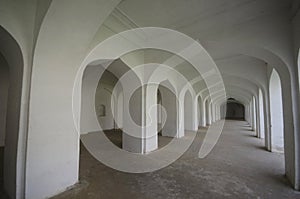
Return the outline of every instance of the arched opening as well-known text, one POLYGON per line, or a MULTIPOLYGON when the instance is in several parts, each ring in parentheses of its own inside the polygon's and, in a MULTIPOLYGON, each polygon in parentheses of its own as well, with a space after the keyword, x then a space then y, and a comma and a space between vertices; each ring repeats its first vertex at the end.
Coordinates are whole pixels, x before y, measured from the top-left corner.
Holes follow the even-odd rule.
POLYGON ((229 98, 227 101, 226 106, 226 117, 224 117, 228 120, 245 120, 245 106, 241 103, 233 98, 229 98))
POLYGON ((3 177, 4 171, 3 173, 4 159, 5 140, 6 130, 6 124, 7 104, 8 99, 9 79, 9 67, 4 57, 0 53, 0 190, 4 189, 3 188, 3 177))
POLYGON ((264 117, 264 107, 263 98, 263 94, 261 89, 259 89, 259 98, 258 96, 259 102, 258 101, 259 107, 259 117, 260 123, 259 121, 260 127, 259 125, 260 131, 259 130, 260 134, 259 137, 262 138, 266 137, 265 136, 265 129, 264 122, 265 124, 264 117))
POLYGON ((283 152, 284 150, 284 134, 283 130, 284 130, 283 118, 282 97, 282 91, 280 78, 276 70, 274 68, 271 74, 269 85, 270 98, 271 128, 271 149, 272 151, 283 152))
POLYGON ((197 98, 197 107, 198 121, 198 128, 203 126, 203 121, 202 123, 203 118, 202 109, 202 100, 200 96, 200 94, 197 98))
POLYGON ((124 99, 123 94, 123 90, 122 93, 121 91, 117 97, 117 106, 115 110, 116 110, 115 116, 116 114, 117 116, 116 121, 116 125, 115 128, 117 128, 121 130, 122 130, 123 126, 123 101, 124 99))
POLYGON ((193 105, 192 96, 189 90, 187 90, 185 94, 184 101, 184 118, 183 116, 184 122, 184 130, 188 131, 192 131, 193 129, 193 105))
POLYGON ((97 86, 95 97, 95 108, 98 120, 101 127, 108 139, 113 143, 120 148, 122 148, 122 132, 119 126, 122 121, 122 117, 123 109, 122 104, 120 101, 122 98, 122 88, 115 89, 118 79, 111 71, 105 70, 100 79, 97 86))
POLYGON ((24 163, 17 160, 18 151, 18 147, 20 119, 21 98, 22 92, 23 68, 23 56, 20 48, 17 42, 5 29, 0 26, 0 154, 1 171, 0 176, 0 185, 4 184, 4 188, 8 195, 12 198, 16 197, 17 186, 21 188, 22 185, 18 184, 17 180, 18 176, 17 177, 18 164, 24 163))
POLYGON ((252 130, 255 131, 257 131, 257 124, 256 120, 257 116, 256 109, 256 101, 254 95, 252 98, 252 124, 253 122, 252 126, 252 130))
MULTIPOLYGON (((168 127, 165 127, 164 132, 163 134, 163 130, 164 126, 168 117, 168 112, 170 112, 169 107, 165 105, 166 101, 166 99, 163 99, 162 92, 166 92, 164 93, 164 97, 168 97, 168 93, 166 93, 167 89, 168 91, 169 89, 161 85, 160 84, 157 90, 157 126, 158 138, 157 136, 158 142, 158 148, 161 148, 165 146, 172 141, 173 138, 166 134, 167 129, 166 128, 168 127)), ((168 123, 170 122, 169 120, 168 123)))
POLYGON ((140 120, 141 116, 141 106, 137 106, 141 101, 141 89, 137 89, 127 100, 128 106, 124 107, 124 86, 126 87, 122 81, 120 81, 123 77, 127 75, 138 82, 140 82, 138 78, 126 64, 120 59, 118 59, 112 62, 106 63, 98 62, 100 63, 93 63, 87 66, 84 72, 82 80, 81 98, 80 127, 80 132, 82 135, 95 132, 103 131, 108 139, 114 144, 120 148, 123 148, 123 129, 125 120, 124 115, 124 108, 128 108, 128 111, 135 123, 140 124, 140 120), (139 108, 139 112, 135 109, 133 108, 139 108), (109 66, 105 67, 108 63, 109 66))
POLYGON ((162 121, 164 121, 164 124, 162 124, 161 131, 162 136, 171 137, 173 138, 177 136, 178 124, 177 119, 178 115, 177 106, 177 99, 175 93, 176 93, 174 88, 171 83, 167 80, 162 82, 158 85, 158 89, 161 95, 161 106, 164 108, 161 110, 165 110, 165 115, 162 111, 161 120, 162 121))
POLYGON ((163 113, 162 106, 162 98, 161 93, 159 89, 157 89, 157 105, 158 103, 157 110, 157 129, 159 137, 161 134, 162 136, 162 111, 163 113))

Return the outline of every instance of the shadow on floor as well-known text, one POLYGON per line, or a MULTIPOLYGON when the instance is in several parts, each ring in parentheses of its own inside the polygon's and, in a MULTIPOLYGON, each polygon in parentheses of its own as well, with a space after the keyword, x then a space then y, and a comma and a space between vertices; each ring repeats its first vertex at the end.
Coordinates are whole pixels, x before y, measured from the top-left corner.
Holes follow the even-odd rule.
MULTIPOLYGON (((112 130, 105 130, 104 132, 107 138, 116 146, 122 149, 122 133, 123 133, 121 129, 114 129, 112 130)), ((160 134, 158 134, 158 148, 161 148, 167 145, 171 142, 173 138, 169 137, 163 136, 160 134)))
POLYGON ((257 136, 253 134, 245 134, 246 137, 257 138, 257 136))

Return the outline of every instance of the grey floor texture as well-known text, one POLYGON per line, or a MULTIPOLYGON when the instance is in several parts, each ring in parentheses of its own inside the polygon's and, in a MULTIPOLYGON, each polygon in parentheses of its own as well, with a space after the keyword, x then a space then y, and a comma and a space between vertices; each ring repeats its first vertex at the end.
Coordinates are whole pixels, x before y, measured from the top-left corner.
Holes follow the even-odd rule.
MULTIPOLYGON (((293 190, 291 186, 284 175, 284 158, 283 154, 273 153, 266 151, 263 147, 264 141, 255 137, 249 126, 246 122, 240 121, 226 121, 222 134, 217 144, 210 154, 205 159, 199 159, 197 155, 206 132, 204 128, 199 130, 193 143, 187 152, 179 159, 167 167, 155 172, 140 174, 132 174, 120 172, 110 168, 104 165, 93 158, 81 144, 80 163, 80 182, 71 189, 63 193, 52 198, 53 199, 109 199, 120 198, 124 199, 129 198, 157 199, 176 198, 181 199, 194 198, 221 199, 228 198, 283 199, 287 198, 294 199, 300 198, 300 193, 293 190)), ((120 145, 120 135, 116 134, 115 138, 111 134, 107 136, 117 145, 120 145)), ((170 140, 162 138, 160 145, 162 146, 170 140)))
POLYGON ((167 167, 155 172, 140 174, 132 174, 120 172, 107 167, 96 160, 86 151, 84 147, 81 147, 80 172, 80 183, 72 189, 64 193, 52 198, 55 199, 67 199, 130 198, 143 198, 153 199, 178 198, 182 199, 191 198, 206 198, 210 199, 217 198, 262 198, 279 199, 288 198, 295 199, 300 197, 300 193, 293 190, 284 175, 284 158, 283 154, 273 153, 266 151, 263 147, 264 141, 256 138, 247 123, 242 121, 226 121, 224 129, 220 138, 217 144, 211 153, 205 159, 199 159, 197 155, 200 147, 205 135, 205 129, 199 130, 193 144, 185 154, 175 162, 167 167))

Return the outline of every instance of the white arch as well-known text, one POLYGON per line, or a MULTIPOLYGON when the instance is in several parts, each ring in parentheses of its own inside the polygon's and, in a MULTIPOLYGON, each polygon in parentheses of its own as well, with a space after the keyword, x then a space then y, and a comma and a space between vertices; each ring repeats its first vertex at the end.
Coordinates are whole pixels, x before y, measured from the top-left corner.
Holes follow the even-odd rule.
POLYGON ((282 94, 281 81, 279 76, 276 70, 274 69, 273 69, 270 77, 269 84, 270 100, 270 104, 271 132, 271 150, 273 151, 277 151, 282 152, 284 149, 284 134, 283 130, 284 128, 283 117, 282 98, 282 94))
POLYGON ((193 100, 192 95, 188 89, 185 93, 184 100, 184 118, 183 116, 184 122, 184 130, 190 131, 194 130, 194 115, 193 117, 194 112, 193 108, 194 108, 193 104, 193 100))
POLYGON ((261 89, 259 89, 259 98, 258 96, 259 102, 258 101, 259 107, 259 112, 260 124, 259 129, 260 127, 260 136, 258 137, 262 138, 265 138, 265 121, 264 117, 265 119, 264 108, 264 103, 263 94, 261 89))

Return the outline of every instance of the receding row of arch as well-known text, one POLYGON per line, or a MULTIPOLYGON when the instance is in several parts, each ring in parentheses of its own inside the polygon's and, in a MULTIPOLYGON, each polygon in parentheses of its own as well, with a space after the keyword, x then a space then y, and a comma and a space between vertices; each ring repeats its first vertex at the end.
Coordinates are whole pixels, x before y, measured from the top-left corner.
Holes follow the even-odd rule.
MULTIPOLYGON (((183 103, 180 108, 180 100, 176 99, 176 87, 170 81, 166 81, 159 85, 154 92, 156 99, 155 103, 160 105, 157 109, 157 126, 155 127, 158 131, 162 130, 163 134, 172 137, 180 137, 184 136, 184 130, 197 130, 198 127, 210 125, 215 122, 221 119, 233 119, 246 120, 250 123, 252 127, 257 133, 257 137, 262 138, 267 137, 266 142, 266 149, 273 151, 283 151, 284 146, 283 141, 283 130, 284 128, 283 117, 282 98, 280 78, 275 69, 273 69, 270 75, 269 86, 269 104, 266 104, 264 95, 261 88, 258 88, 257 93, 254 95, 249 94, 247 98, 239 92, 228 92, 237 97, 241 101, 230 98, 226 101, 214 101, 210 98, 203 99, 201 95, 192 95, 189 89, 184 90, 183 99, 183 103), (265 126, 267 116, 271 120, 272 130, 265 126), (270 114, 266 113, 264 106, 270 106, 270 114), (168 117, 164 118, 162 109, 167 113, 168 117), (166 120, 164 123, 165 127, 164 128, 161 121, 166 120), (174 98, 174 103, 170 100, 174 98), (162 102, 166 99, 166 104, 162 102), (164 91, 165 87, 168 91, 164 91), (183 132, 179 130, 183 128, 183 132), (268 134, 272 131, 272 135, 268 134)), ((124 101, 123 92, 121 91, 116 98, 117 104, 110 104, 111 107, 117 107, 112 112, 119 110, 115 114, 116 117, 111 116, 113 120, 121 120, 119 121, 114 121, 114 125, 111 125, 111 128, 123 128, 124 121, 119 118, 124 118, 122 115, 124 101)), ((135 109, 131 110, 131 116, 139 126, 142 124, 141 118, 141 105, 138 111, 135 109)), ((136 101, 131 99, 134 108, 136 108, 136 101)), ((113 90, 112 87, 110 93, 112 94, 113 90)), ((120 64, 120 60, 116 62, 120 64)), ((128 67, 126 71, 130 71, 128 67)), ((141 98, 141 94, 140 92, 139 98, 141 98)), ((97 104, 97 99, 94 99, 97 104)), ((83 118, 87 118, 85 115, 83 118)), ((92 73, 95 74, 94 70, 92 73)), ((87 132, 92 132, 88 130, 87 132)))
MULTIPOLYGON (((240 103, 244 105, 245 109, 244 117, 257 132, 257 136, 261 138, 265 138, 267 149, 274 151, 283 149, 283 141, 287 142, 287 135, 283 135, 283 131, 287 134, 286 123, 290 123, 288 117, 284 118, 282 116, 291 113, 285 110, 286 104, 284 106, 282 99, 283 93, 287 92, 281 84, 280 74, 273 68, 270 78, 269 84, 270 88, 258 87, 257 92, 252 94, 244 93, 237 88, 232 90, 228 89, 230 95, 239 100, 240 103)), ((11 128, 5 139, 6 145, 5 153, 13 155, 6 155, 7 159, 5 161, 7 171, 6 174, 10 180, 6 180, 7 189, 12 195, 17 191, 15 186, 17 179, 16 174, 17 168, 17 164, 22 164, 22 160, 17 160, 17 151, 21 149, 18 143, 19 135, 19 126, 23 70, 22 65, 23 60, 21 51, 16 41, 2 28, 1 38, 9 37, 4 41, 12 43, 0 46, 12 46, 13 53, 0 49, 4 58, 0 59, 10 67, 0 68, 7 72, 1 74, 9 73, 9 81, 11 86, 7 89, 9 98, 6 112, 1 112, 6 114, 6 133, 11 128)), ((182 106, 184 111, 183 118, 176 125, 176 130, 180 129, 178 124, 183 121, 186 130, 195 130, 194 126, 205 126, 210 125, 222 118, 221 109, 221 104, 225 102, 222 98, 219 102, 217 97, 213 99, 206 97, 202 97, 187 90, 184 94, 184 106, 182 106), (190 110, 194 111, 190 115, 190 110), (198 106, 194 105, 196 101, 198 106)), ((120 108, 123 101, 122 97, 118 98, 120 108)), ((89 107, 94 110, 94 103, 89 107)), ((122 121, 122 116, 120 115, 119 120, 122 121)), ((161 91, 163 89, 159 89, 155 92, 161 91)), ((90 129, 91 125, 87 125, 90 129)), ((82 111, 80 116, 83 116, 82 111)))

